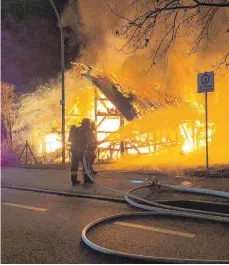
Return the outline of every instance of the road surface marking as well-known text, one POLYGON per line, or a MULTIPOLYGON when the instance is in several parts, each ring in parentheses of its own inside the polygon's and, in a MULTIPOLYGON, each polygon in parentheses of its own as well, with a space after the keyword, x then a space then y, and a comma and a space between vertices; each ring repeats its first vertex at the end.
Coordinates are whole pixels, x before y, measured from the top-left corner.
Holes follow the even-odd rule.
POLYGON ((15 207, 21 208, 33 210, 37 211, 41 211, 42 212, 47 210, 48 209, 34 207, 30 206, 23 205, 10 203, 5 202, 5 203, 2 204, 15 207))
POLYGON ((124 222, 120 222, 116 221, 115 224, 121 225, 124 226, 136 228, 152 231, 156 232, 169 234, 173 235, 186 237, 189 238, 193 238, 196 236, 193 234, 187 233, 176 231, 164 229, 154 227, 150 226, 147 226, 136 224, 124 222))

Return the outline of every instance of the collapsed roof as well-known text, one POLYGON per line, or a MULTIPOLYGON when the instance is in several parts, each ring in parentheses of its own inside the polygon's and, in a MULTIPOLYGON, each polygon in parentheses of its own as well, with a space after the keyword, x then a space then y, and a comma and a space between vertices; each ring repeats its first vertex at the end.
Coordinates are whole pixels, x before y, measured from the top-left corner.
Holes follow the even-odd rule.
POLYGON ((120 78, 119 79, 114 75, 97 68, 78 63, 73 63, 76 65, 75 69, 77 69, 83 77, 87 79, 95 85, 119 111, 127 121, 131 121, 137 119, 141 117, 145 114, 151 113, 154 109, 169 107, 178 107, 185 106, 190 109, 191 112, 196 113, 198 110, 197 106, 191 102, 186 100, 179 95, 176 91, 170 89, 170 90, 160 87, 155 86, 151 87, 150 91, 150 96, 145 97, 134 94, 136 90, 128 81, 120 78))
POLYGON ((114 75, 109 74, 96 68, 80 64, 81 69, 81 75, 92 82, 108 99, 120 112, 128 121, 131 121, 142 116, 142 114, 147 112, 154 106, 151 102, 146 99, 141 99, 132 93, 131 88, 126 85, 125 87, 120 84, 116 79, 114 75))

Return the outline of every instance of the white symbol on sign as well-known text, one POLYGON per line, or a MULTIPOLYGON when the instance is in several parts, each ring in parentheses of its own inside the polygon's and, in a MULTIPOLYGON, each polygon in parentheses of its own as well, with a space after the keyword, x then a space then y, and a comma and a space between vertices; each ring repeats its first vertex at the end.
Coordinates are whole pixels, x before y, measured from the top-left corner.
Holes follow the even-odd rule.
POLYGON ((201 80, 201 81, 203 84, 207 84, 209 81, 210 80, 209 75, 206 74, 202 75, 201 80))

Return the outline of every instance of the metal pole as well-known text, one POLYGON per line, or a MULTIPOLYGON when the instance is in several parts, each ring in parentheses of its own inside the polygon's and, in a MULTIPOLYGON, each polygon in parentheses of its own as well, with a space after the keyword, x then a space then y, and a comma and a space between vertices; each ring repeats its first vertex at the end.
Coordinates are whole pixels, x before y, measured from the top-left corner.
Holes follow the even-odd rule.
POLYGON ((34 154, 33 153, 29 145, 30 144, 27 144, 27 148, 28 148, 36 164, 38 164, 34 154))
MULTIPOLYGON (((120 153, 123 158, 125 150, 125 145, 124 141, 121 141, 120 144, 120 153)), ((124 124, 124 118, 120 113, 120 129, 124 124)))
MULTIPOLYGON (((95 86, 94 91, 94 113, 95 117, 96 129, 96 138, 98 141, 98 129, 97 131, 98 125, 98 118, 97 113, 98 115, 97 111, 98 113, 98 90, 95 86)), ((99 154, 100 156, 99 147, 97 147, 97 157, 99 162, 100 159, 99 154)))
POLYGON ((205 92, 205 123, 206 129, 205 127, 206 131, 206 166, 207 170, 209 168, 208 155, 208 94, 209 93, 205 92))
POLYGON ((58 21, 60 29, 61 41, 61 64, 62 82, 62 98, 60 102, 60 105, 62 105, 62 164, 65 164, 65 87, 64 74, 65 70, 64 51, 64 41, 63 30, 60 18, 59 13, 53 1, 54 0, 50 0, 50 2, 56 14, 58 21))
POLYGON ((26 139, 26 150, 25 148, 26 152, 26 159, 25 163, 27 166, 28 160, 28 152, 27 145, 28 147, 27 141, 26 139))

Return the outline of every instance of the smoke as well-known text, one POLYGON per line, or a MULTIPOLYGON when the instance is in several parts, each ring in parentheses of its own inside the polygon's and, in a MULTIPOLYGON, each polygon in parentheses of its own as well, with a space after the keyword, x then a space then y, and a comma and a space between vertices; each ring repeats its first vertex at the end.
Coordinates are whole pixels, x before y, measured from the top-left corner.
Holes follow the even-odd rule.
MULTIPOLYGON (((204 121, 204 94, 197 94, 197 74, 201 72, 212 71, 216 68, 222 57, 228 52, 229 42, 228 29, 229 13, 228 9, 220 10, 214 20, 208 36, 202 42, 198 51, 189 55, 192 45, 194 36, 178 39, 171 50, 168 53, 168 60, 166 69, 163 60, 157 62, 152 71, 147 71, 152 63, 151 58, 152 50, 156 42, 151 42, 146 49, 138 51, 136 54, 128 54, 128 49, 119 52, 118 48, 122 47, 126 41, 123 37, 118 38, 115 34, 116 29, 126 22, 111 12, 106 1, 94 0, 96 1, 80 1, 79 7, 82 19, 82 23, 89 38, 87 46, 81 59, 81 61, 106 70, 115 74, 129 79, 134 86, 134 93, 141 97, 143 96, 155 101, 155 87, 160 86, 172 98, 178 95, 188 104, 196 106, 201 112, 195 110, 197 116, 199 116, 199 120, 204 121)), ((214 137, 214 141, 210 147, 211 162, 229 161, 229 74, 225 66, 224 64, 215 74, 215 92, 209 94, 209 122, 214 123, 216 127, 216 131, 214 137)), ((150 121, 159 127, 164 128, 160 123, 160 110, 152 115, 151 119, 147 118, 141 120, 141 125, 142 131, 146 130, 150 121)), ((189 117, 186 104, 183 105, 176 114, 177 119, 181 121, 189 117)), ((125 8, 125 1, 116 1, 122 11, 122 15, 130 17, 133 11, 125 8)), ((163 111, 164 115, 163 119, 173 121, 173 112, 168 108, 163 111)), ((154 36, 160 33, 160 26, 154 36)), ((192 159, 192 161, 198 161, 198 157, 192 159)), ((168 158, 164 161, 168 162, 168 158)), ((161 99, 163 102, 163 95, 161 99)))
MULTIPOLYGON (((186 119, 196 119, 204 121, 204 94, 197 94, 197 73, 213 70, 217 62, 228 49, 228 33, 226 33, 228 24, 228 11, 222 11, 214 22, 209 39, 203 42, 198 52, 188 56, 191 46, 191 39, 179 39, 168 54, 168 60, 166 69, 163 61, 158 61, 152 71, 148 71, 152 61, 151 57, 154 41, 150 42, 147 48, 134 54, 129 54, 130 45, 125 51, 118 51, 127 41, 122 37, 118 38, 115 33, 117 28, 125 22, 119 17, 112 13, 106 1, 98 0, 83 0, 79 1, 72 1, 65 8, 62 13, 61 21, 65 30, 65 38, 67 43, 68 61, 81 62, 104 70, 127 79, 133 84, 135 95, 142 97, 146 97, 159 104, 160 109, 138 121, 142 133, 147 132, 149 124, 164 129, 167 122, 173 127, 186 119), (166 96, 170 101, 178 96, 184 104, 176 108, 169 108, 166 96), (187 105, 197 106, 191 112, 187 105), (159 86, 162 91, 155 91, 159 86)), ((210 148, 211 162, 229 162, 229 75, 226 69, 221 69, 215 75, 215 92, 209 94, 209 122, 214 123, 216 127, 215 139, 210 148)), ((60 84, 58 79, 38 88, 38 92, 27 96, 22 99, 24 109, 21 110, 21 120, 18 125, 18 129, 25 127, 25 119, 33 121, 34 125, 46 123, 50 131, 55 118, 60 125, 60 84)), ((92 106, 93 90, 88 88, 90 84, 77 80, 73 74, 68 82, 66 82, 67 96, 66 101, 69 108, 76 103, 78 114, 92 116, 92 106)), ((163 155, 163 161, 177 163, 180 156, 173 157, 171 148, 170 153, 163 155)), ((127 9, 124 1, 119 1, 119 9, 122 9, 124 14, 132 15, 132 11, 127 9)), ((184 163, 190 161, 197 163, 199 155, 189 158, 184 156, 180 162, 184 163)), ((131 134, 132 127, 126 127, 124 135, 131 134)), ((72 124, 79 122, 80 116, 69 121, 72 124)), ((152 157, 146 159, 149 164, 153 161, 152 157)), ((156 33, 161 33, 159 28, 156 33)))
MULTIPOLYGON (((53 79, 46 83, 37 87, 36 91, 32 93, 28 93, 20 97, 21 106, 18 114, 19 118, 14 126, 14 141, 20 144, 24 144, 26 140, 33 145, 36 151, 37 151, 44 138, 45 135, 54 132, 61 133, 61 107, 60 103, 61 95, 61 76, 56 79, 53 79)), ((92 101, 94 90, 87 81, 72 77, 71 79, 66 79, 65 99, 67 103, 66 106, 66 131, 68 132, 72 124, 79 124, 83 117, 87 116, 93 118, 93 101, 92 101)))

